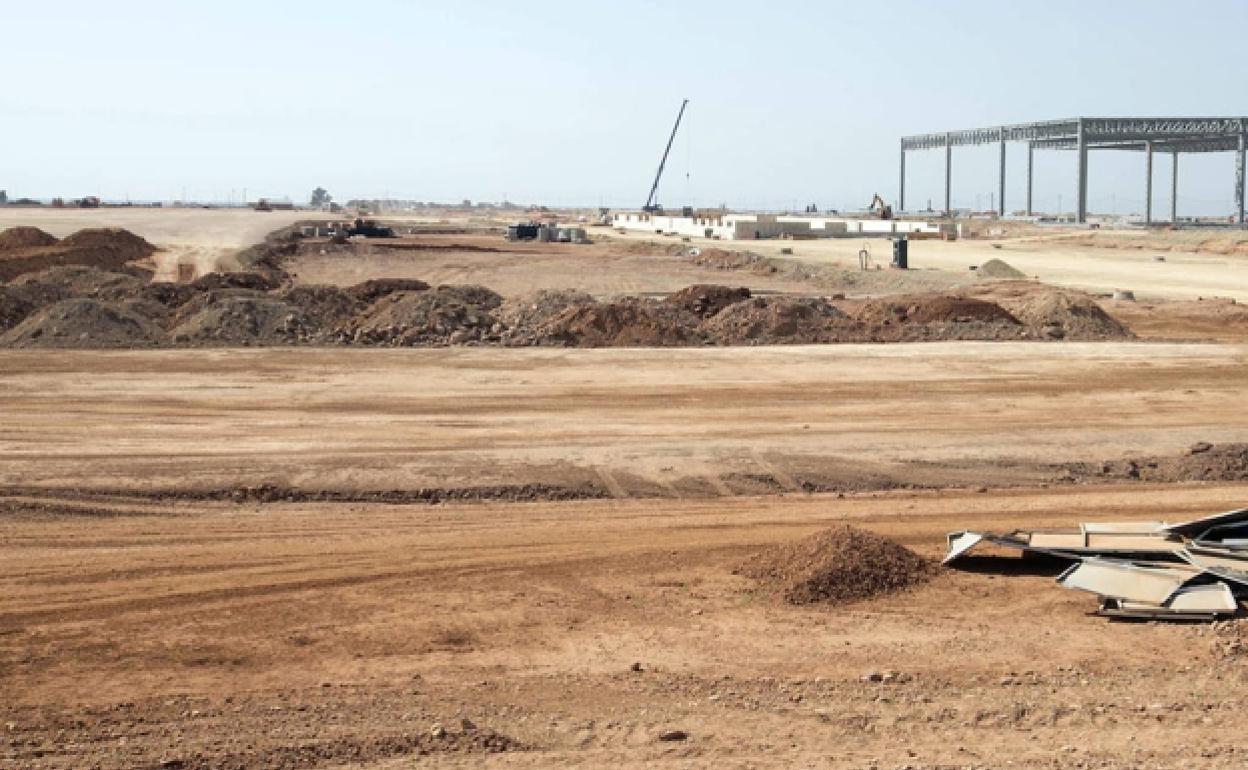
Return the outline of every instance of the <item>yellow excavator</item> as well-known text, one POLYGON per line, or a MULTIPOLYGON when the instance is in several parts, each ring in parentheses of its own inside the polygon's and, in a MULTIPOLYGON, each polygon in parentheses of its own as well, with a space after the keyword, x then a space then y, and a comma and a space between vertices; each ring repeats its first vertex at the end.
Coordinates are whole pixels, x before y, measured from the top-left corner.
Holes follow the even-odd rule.
POLYGON ((874 213, 879 219, 886 220, 890 220, 894 217, 892 207, 885 202, 878 193, 876 193, 867 211, 874 213))

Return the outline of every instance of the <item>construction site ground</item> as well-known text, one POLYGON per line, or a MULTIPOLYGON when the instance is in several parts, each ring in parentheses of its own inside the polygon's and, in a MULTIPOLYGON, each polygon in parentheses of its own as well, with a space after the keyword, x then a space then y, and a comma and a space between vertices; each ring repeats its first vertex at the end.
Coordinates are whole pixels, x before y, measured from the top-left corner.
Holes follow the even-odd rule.
MULTIPOLYGON (((1243 767, 1248 634, 1241 621, 1204 625, 1111 622, 1092 615, 1096 598, 1053 586, 1053 564, 977 560, 909 590, 839 607, 786 605, 735 570, 757 551, 846 521, 938 558, 950 530, 1010 531, 1095 521, 1184 520, 1245 504, 1247 324, 1237 304, 1187 296, 1225 272, 1224 297, 1248 274, 1231 254, 1220 269, 1195 251, 1129 270, 1119 250, 1090 244, 1087 259, 1127 278, 1193 256, 1176 287, 1127 303, 1104 303, 1143 340, 862 344, 684 348, 256 348, 0 351, 0 768, 207 768, 658 767, 983 769, 1243 767)), ((480 249, 306 249, 285 265, 301 281, 349 285, 374 276, 481 283, 509 296, 543 288, 665 293, 699 281, 810 295, 827 291, 827 277, 754 263, 722 269, 618 238, 591 246, 507 244, 481 234, 480 249)), ((876 292, 969 287, 986 296, 1020 289, 981 282, 961 268, 883 275, 876 292)), ((952 253, 971 264, 996 256, 1020 267, 1010 249, 967 241, 912 243, 912 262, 952 253)), ((155 226, 115 221, 164 246, 208 240, 199 219, 155 226)), ((1078 257, 1050 244, 1055 283, 1080 283, 1078 257)), ((840 242, 714 244, 751 250, 841 248, 840 242)))

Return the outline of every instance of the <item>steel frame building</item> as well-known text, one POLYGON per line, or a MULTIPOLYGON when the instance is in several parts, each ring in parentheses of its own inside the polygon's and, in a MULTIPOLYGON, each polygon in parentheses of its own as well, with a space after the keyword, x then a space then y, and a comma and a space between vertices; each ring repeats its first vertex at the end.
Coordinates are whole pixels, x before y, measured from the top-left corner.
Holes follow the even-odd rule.
POLYGON ((1173 170, 1169 221, 1177 222, 1177 187, 1179 154, 1236 151, 1235 196, 1236 220, 1241 226, 1245 224, 1245 145, 1248 140, 1248 117, 1173 117, 1169 118, 1076 118, 908 136, 901 139, 899 209, 905 210, 905 165, 907 151, 944 148, 945 154, 945 210, 947 215, 952 211, 951 196, 952 148, 958 146, 999 143, 1000 160, 998 208, 1000 214, 1005 214, 1006 164, 1006 142, 1023 142, 1028 145, 1026 213, 1032 215, 1033 170, 1035 149, 1072 150, 1078 152, 1076 210, 1078 222, 1086 222, 1087 211, 1088 151, 1093 150, 1114 150, 1144 152, 1146 156, 1146 222, 1152 223, 1153 157, 1158 151, 1172 156, 1173 170))

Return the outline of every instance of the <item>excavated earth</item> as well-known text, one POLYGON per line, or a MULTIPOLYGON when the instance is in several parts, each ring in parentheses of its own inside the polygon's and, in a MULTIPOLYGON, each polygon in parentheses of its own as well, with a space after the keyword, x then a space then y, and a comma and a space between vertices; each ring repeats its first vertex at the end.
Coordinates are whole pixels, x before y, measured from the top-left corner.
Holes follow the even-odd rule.
POLYGON ((506 299, 484 286, 436 286, 412 279, 369 280, 353 286, 288 286, 267 273, 213 273, 188 284, 150 283, 135 275, 73 264, 24 274, 0 288, 0 347, 84 347, 352 345, 406 347, 477 345, 592 347, 649 347, 967 340, 1063 339, 1074 340, 1129 339, 1133 334, 1086 296, 1066 290, 1032 290, 1008 308, 989 300, 942 293, 904 295, 865 301, 782 295, 754 296, 744 287, 693 285, 662 299, 635 297, 599 300, 579 291, 544 291, 506 299))

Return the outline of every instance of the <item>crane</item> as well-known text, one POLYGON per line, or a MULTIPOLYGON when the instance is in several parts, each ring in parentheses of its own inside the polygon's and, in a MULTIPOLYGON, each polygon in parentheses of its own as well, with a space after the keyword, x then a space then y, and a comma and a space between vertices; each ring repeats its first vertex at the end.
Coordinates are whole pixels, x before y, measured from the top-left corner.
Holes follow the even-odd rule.
POLYGON ((649 213, 663 210, 655 201, 656 194, 665 165, 689 99, 684 99, 681 106, 658 168, 648 197, 642 210, 649 213))

